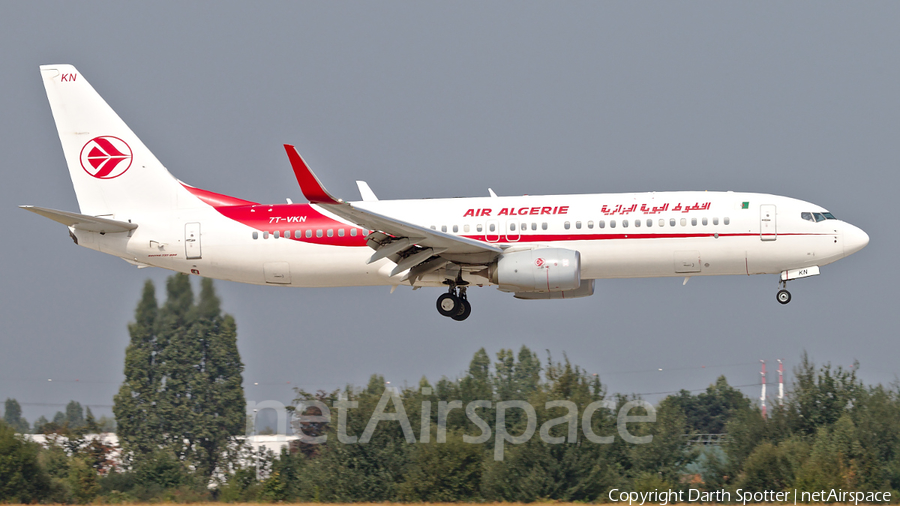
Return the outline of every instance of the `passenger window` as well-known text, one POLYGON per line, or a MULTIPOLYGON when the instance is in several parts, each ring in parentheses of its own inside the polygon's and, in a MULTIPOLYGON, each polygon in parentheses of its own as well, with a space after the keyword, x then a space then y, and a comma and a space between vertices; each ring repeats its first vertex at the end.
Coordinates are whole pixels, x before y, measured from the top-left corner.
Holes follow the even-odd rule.
POLYGON ((648 227, 652 227, 653 222, 652 219, 647 219, 646 222, 646 226, 648 227))
POLYGON ((571 226, 569 221, 565 221, 567 222, 564 222, 564 227, 566 230, 570 229, 570 225, 571 226))
POLYGON ((728 217, 724 217, 723 222, 724 225, 729 225, 730 223, 730 218, 728 217))
POLYGON ((615 228, 616 226, 616 222, 615 220, 611 220, 610 223, 610 228, 615 228))
POLYGON ((496 228, 494 223, 491 223, 489 226, 490 233, 491 232, 495 232, 496 228))
POLYGON ((458 233, 459 229, 458 225, 453 225, 453 227, 452 229, 454 233, 458 233))
POLYGON ((589 229, 593 229, 594 225, 594 222, 592 221, 588 221, 587 224, 587 228, 589 229))
POLYGON ((469 233, 470 231, 470 226, 469 224, 465 224, 463 229, 465 233, 469 233))
POLYGON ((598 228, 602 229, 605 228, 606 225, 605 220, 599 220, 598 223, 598 228))
POLYGON ((547 222, 543 222, 542 225, 542 230, 547 230, 548 228, 548 224, 547 222))
POLYGON ((446 225, 442 225, 441 227, 441 231, 446 233, 447 231, 447 227, 446 225))
POLYGON ((634 223, 635 227, 640 227, 641 225, 641 221, 640 219, 636 219, 634 223))
POLYGON ((476 231, 480 233, 481 232, 483 231, 483 226, 481 224, 477 224, 476 227, 476 231))
POLYGON ((265 231, 263 233, 263 239, 268 239, 269 237, 269 232, 265 231))
POLYGON ((680 221, 680 225, 682 226, 686 226, 687 222, 686 218, 681 218, 680 221))
POLYGON ((659 220, 659 225, 660 227, 664 227, 665 225, 665 220, 661 218, 659 220))
POLYGON ((515 231, 516 229, 516 225, 514 222, 510 222, 509 225, 510 232, 511 231, 515 231))
POLYGON ((312 236, 312 229, 307 229, 305 233, 306 238, 311 238, 312 236))
POLYGON ((436 226, 432 225, 430 228, 433 230, 436 230, 436 226))
POLYGON ((719 220, 718 217, 714 217, 713 220, 713 225, 717 225, 719 224, 719 220))
POLYGON ((582 224, 581 221, 576 221, 575 225, 576 229, 581 229, 582 224))
MULTIPOLYGON (((351 229, 350 230, 350 235, 353 237, 357 236, 357 229, 353 228, 351 229)), ((307 233, 309 232, 308 230, 307 233)))
POLYGON ((704 217, 703 219, 702 217, 702 224, 703 226, 707 226, 708 224, 708 218, 704 217))
POLYGON ((670 226, 674 227, 676 224, 676 220, 675 218, 671 218, 670 221, 670 226))
POLYGON ((623 228, 627 228, 629 226, 629 222, 626 218, 626 220, 623 220, 622 224, 623 228))
POLYGON ((316 236, 317 238, 321 238, 323 235, 323 230, 321 229, 317 229, 316 232, 316 236))
POLYGON ((691 220, 691 224, 692 226, 696 226, 697 224, 697 220, 696 218, 692 218, 691 220))
POLYGON ((340 237, 344 237, 345 235, 345 231, 342 227, 341 229, 338 229, 338 236, 340 237))
POLYGON ((300 239, 302 236, 302 231, 300 230, 295 230, 294 233, 294 238, 296 239, 300 239))
POLYGON ((537 224, 536 222, 532 222, 531 225, 531 230, 536 231, 537 229, 537 224))
POLYGON ((252 234, 252 238, 255 240, 257 240, 259 236, 258 232, 256 231, 255 230, 252 234))
POLYGON ((273 236, 276 239, 280 238, 280 231, 274 231, 273 236))
POLYGON ((327 232, 327 237, 333 237, 334 234, 333 229, 328 229, 327 232))
POLYGON ((520 226, 520 230, 522 231, 526 231, 527 229, 527 223, 521 223, 520 226))

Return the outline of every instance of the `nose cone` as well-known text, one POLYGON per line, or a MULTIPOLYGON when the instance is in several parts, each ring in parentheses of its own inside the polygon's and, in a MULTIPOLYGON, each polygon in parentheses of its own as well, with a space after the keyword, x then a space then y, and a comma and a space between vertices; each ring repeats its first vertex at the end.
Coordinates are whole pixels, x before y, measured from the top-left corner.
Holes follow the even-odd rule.
POLYGON ((869 242, 869 236, 861 229, 855 226, 847 224, 843 231, 844 247, 844 255, 848 256, 864 248, 869 242))

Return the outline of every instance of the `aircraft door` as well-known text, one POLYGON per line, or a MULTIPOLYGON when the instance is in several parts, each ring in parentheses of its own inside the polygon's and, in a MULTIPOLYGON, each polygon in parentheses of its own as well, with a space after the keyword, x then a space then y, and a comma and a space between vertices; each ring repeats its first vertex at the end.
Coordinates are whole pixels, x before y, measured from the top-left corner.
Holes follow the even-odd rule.
POLYGON ((776 206, 771 204, 764 204, 760 206, 760 238, 764 241, 773 241, 777 239, 776 206))
POLYGON ((200 231, 200 223, 187 223, 185 226, 185 251, 186 259, 198 259, 202 258, 201 251, 201 244, 200 240, 201 236, 200 231))
POLYGON ((499 225, 498 221, 492 219, 486 221, 485 226, 485 240, 488 242, 495 242, 499 241, 500 234, 499 225))
POLYGON ((505 228, 506 240, 510 242, 515 242, 520 240, 521 234, 519 227, 520 224, 512 220, 510 220, 505 223, 505 228))

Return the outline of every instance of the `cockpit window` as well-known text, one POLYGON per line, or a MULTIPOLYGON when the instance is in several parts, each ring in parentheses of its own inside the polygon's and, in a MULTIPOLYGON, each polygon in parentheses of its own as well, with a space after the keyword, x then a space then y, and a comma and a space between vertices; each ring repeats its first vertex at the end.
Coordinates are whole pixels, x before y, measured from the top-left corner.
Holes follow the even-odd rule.
POLYGON ((813 222, 819 222, 824 221, 828 219, 836 219, 832 213, 825 212, 823 213, 801 212, 801 218, 813 222))

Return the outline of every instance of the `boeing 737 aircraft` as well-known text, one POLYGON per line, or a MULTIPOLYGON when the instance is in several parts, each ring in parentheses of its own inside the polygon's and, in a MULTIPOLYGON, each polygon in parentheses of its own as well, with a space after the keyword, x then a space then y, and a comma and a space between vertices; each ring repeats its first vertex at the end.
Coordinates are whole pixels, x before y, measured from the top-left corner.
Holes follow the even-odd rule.
POLYGON ((357 182, 363 200, 348 202, 330 194, 291 144, 284 147, 307 204, 260 204, 199 189, 175 179, 72 65, 44 65, 41 73, 78 201, 80 213, 30 206, 21 207, 66 225, 74 243, 121 258, 139 267, 153 266, 213 278, 263 285, 306 287, 382 285, 445 288, 436 303, 440 315, 463 321, 472 313, 466 288, 492 285, 521 299, 563 299, 593 295, 595 279, 643 277, 680 277, 767 274, 781 275, 777 301, 787 305, 792 295, 785 289, 787 281, 819 274, 820 268, 867 246, 868 234, 815 204, 777 195, 728 192, 666 192, 500 197, 491 190, 488 197, 380 201, 364 181, 357 182))

